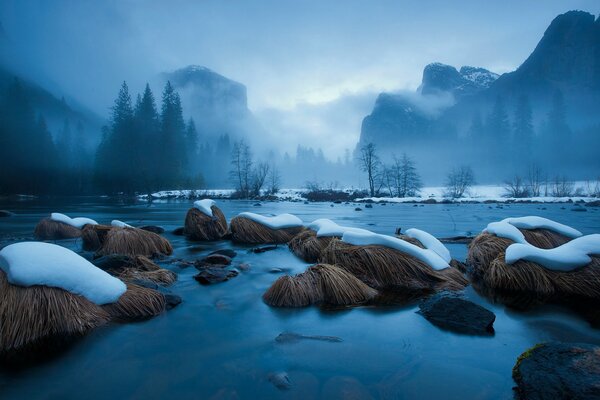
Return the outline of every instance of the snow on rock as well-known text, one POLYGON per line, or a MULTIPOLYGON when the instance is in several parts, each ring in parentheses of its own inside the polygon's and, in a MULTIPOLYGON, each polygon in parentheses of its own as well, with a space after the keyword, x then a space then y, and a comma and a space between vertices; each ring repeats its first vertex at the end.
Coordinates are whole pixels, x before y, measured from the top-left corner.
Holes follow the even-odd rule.
POLYGON ((441 270, 449 267, 449 264, 442 257, 432 250, 424 249, 398 238, 369 232, 368 233, 356 232, 345 232, 341 240, 350 244, 363 246, 372 245, 378 245, 394 249, 414 257, 425 263, 435 270, 441 270))
POLYGON ((317 233, 317 237, 342 237, 346 232, 371 233, 370 231, 364 229, 358 228, 341 226, 329 219, 319 219, 315 220, 307 226, 309 229, 313 230, 317 233))
POLYGON ((204 200, 199 200, 194 202, 194 207, 204 214, 210 217, 214 216, 213 215, 212 209, 211 207, 216 205, 216 201, 209 199, 202 199, 204 200))
POLYGON ((75 294, 80 295, 99 305, 116 302, 126 290, 126 285, 120 280, 101 270, 73 251, 57 245, 41 242, 22 242, 7 246, 0 251, 0 268, 6 273, 8 281, 12 284, 26 287, 36 285, 40 285, 60 288, 75 294))
POLYGON ((124 228, 133 228, 133 226, 119 220, 112 220, 111 222, 111 226, 115 227, 124 228))
POLYGON ((506 251, 505 258, 507 264, 512 264, 519 260, 524 260, 537 263, 548 269, 560 271, 570 271, 585 266, 591 262, 590 255, 600 255, 600 234, 593 234, 576 238, 558 247, 551 249, 542 249, 527 243, 516 243, 509 246, 506 251))
POLYGON ((299 227, 304 226, 302 222, 299 218, 294 215, 286 213, 271 217, 257 214, 249 212, 242 212, 237 216, 246 218, 272 229, 283 229, 288 228, 299 227))
POLYGON ((493 234, 499 237, 509 239, 517 243, 521 243, 525 244, 528 243, 525 238, 522 232, 518 228, 511 224, 505 221, 498 222, 489 223, 483 232, 493 234))
POLYGON ((543 217, 535 216, 525 216, 527 217, 507 218, 502 220, 518 228, 525 229, 544 229, 551 230, 571 238, 576 238, 582 236, 581 232, 571 227, 543 217))
POLYGON ((427 232, 418 229, 412 228, 406 231, 406 235, 417 240, 422 243, 425 248, 433 251, 437 254, 448 263, 450 262, 452 258, 448 249, 436 238, 432 235, 427 232))
POLYGON ((88 218, 82 217, 72 218, 64 214, 58 213, 51 213, 51 220, 64 223, 80 229, 87 224, 92 225, 99 225, 96 221, 88 218))

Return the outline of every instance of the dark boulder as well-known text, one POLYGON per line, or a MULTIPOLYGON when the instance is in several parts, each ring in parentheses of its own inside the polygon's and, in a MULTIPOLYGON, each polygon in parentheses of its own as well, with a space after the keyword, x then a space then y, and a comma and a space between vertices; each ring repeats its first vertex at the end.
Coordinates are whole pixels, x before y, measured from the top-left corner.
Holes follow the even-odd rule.
POLYGON ((201 272, 194 276, 194 279, 201 284, 206 285, 224 282, 238 275, 238 272, 234 270, 229 270, 222 268, 205 268, 201 272))
POLYGON ((225 255, 219 254, 211 254, 201 260, 201 262, 207 264, 226 265, 230 265, 232 261, 231 258, 225 255))
POLYGON ((363 210, 359 207, 357 207, 356 206, 355 211, 361 211, 363 210))
POLYGON ((138 229, 140 229, 144 230, 158 234, 161 234, 165 232, 165 229, 159 226, 147 225, 148 226, 143 226, 138 229))
POLYGON ((458 333, 474 335, 494 335, 493 324, 495 320, 495 314, 485 308, 470 301, 455 295, 441 294, 429 298, 420 303, 418 313, 424 316, 428 321, 442 329, 458 333))
POLYGON ((521 399, 541 400, 550 399, 554 400, 561 399, 577 400, 582 399, 600 399, 600 347, 589 344, 555 342, 537 345, 520 355, 513 369, 513 378, 517 384, 516 391, 516 398, 521 399))
POLYGON ((177 236, 183 236, 185 233, 185 228, 183 227, 178 227, 180 228, 176 228, 172 233, 177 236))

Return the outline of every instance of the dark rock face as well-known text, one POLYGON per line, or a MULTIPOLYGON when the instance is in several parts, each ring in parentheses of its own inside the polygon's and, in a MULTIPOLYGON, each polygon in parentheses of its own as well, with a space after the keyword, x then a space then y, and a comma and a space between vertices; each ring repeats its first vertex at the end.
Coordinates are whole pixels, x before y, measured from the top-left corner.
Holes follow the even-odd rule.
POLYGON ((195 275, 193 278, 201 284, 206 285, 224 282, 238 275, 238 272, 234 270, 229 270, 222 268, 207 268, 202 270, 199 274, 195 275))
POLYGON ((423 73, 421 89, 421 93, 425 95, 430 94, 437 94, 441 92, 448 92, 456 96, 472 94, 487 88, 498 78, 498 75, 483 68, 464 66, 458 71, 455 67, 439 63, 434 63, 426 66, 423 73))
POLYGON ((140 229, 152 232, 157 234, 161 234, 165 232, 164 228, 157 226, 147 225, 149 226, 143 226, 138 229, 140 229))
POLYGON ((465 299, 453 295, 441 294, 429 298, 420 303, 418 313, 422 315, 433 324, 442 329, 458 333, 474 335, 494 335, 493 324, 495 320, 495 314, 485 308, 465 299))
POLYGON ((513 371, 513 378, 517 384, 516 390, 517 398, 521 399, 540 400, 550 399, 554 400, 561 399, 577 400, 582 399, 600 399, 600 347, 589 344, 565 343, 555 342, 536 346, 523 353, 518 359, 513 371))

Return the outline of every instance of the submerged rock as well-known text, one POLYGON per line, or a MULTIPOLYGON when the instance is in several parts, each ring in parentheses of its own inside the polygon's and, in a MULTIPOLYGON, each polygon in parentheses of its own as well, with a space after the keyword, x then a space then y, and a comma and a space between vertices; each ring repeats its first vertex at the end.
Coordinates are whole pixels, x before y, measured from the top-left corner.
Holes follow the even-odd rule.
POLYGON ((277 249, 277 245, 272 245, 274 246, 266 246, 254 248, 253 248, 248 251, 257 254, 263 253, 269 251, 275 250, 277 249))
POLYGON ((180 228, 176 228, 172 233, 177 236, 183 236, 185 233, 185 228, 183 227, 178 227, 180 228))
POLYGON ((198 274, 193 278, 201 284, 206 285, 224 282, 238 275, 238 272, 234 270, 229 270, 222 268, 206 268, 198 274))
POLYGON ((313 340, 331 342, 340 342, 344 341, 339 337, 333 336, 309 335, 304 335, 296 333, 290 332, 281 332, 275 339, 276 342, 284 344, 295 343, 299 342, 301 340, 313 340))
POLYGON ((143 226, 138 229, 140 229, 155 233, 157 234, 161 234, 165 232, 165 229, 159 226, 149 225, 145 226, 143 226))
POLYGON ((221 249, 219 250, 214 251, 210 253, 209 252, 209 256, 214 255, 223 255, 228 257, 232 259, 236 257, 237 256, 237 252, 232 249, 221 249))
POLYGON ((513 369, 513 378, 517 384, 516 390, 517 398, 542 400, 547 399, 600 399, 600 347, 589 344, 555 342, 537 345, 520 355, 513 369))
POLYGON ((132 281, 134 284, 159 291, 165 297, 166 305, 166 309, 169 310, 177 306, 182 302, 182 298, 178 295, 173 293, 168 289, 163 286, 147 280, 138 280, 132 281))
POLYGON ((359 207, 357 207, 356 206, 355 211, 361 211, 363 210, 359 207))
POLYGON ((496 317, 494 313, 481 306, 460 297, 446 294, 432 296, 420 303, 418 313, 422 315, 429 321, 440 328, 454 332, 475 335, 494 335, 493 323, 496 317))
POLYGON ((14 215, 15 214, 11 212, 6 210, 0 210, 0 217, 10 217, 14 215))
POLYGON ((367 204, 366 203, 365 208, 373 208, 372 204, 367 204))
POLYGON ((282 390, 289 390, 292 386, 291 380, 286 372, 277 372, 275 373, 270 373, 268 376, 269 382, 271 382, 277 389, 282 390))
POLYGON ((230 265, 232 261, 231 258, 225 255, 219 254, 211 254, 201 260, 200 261, 207 264, 228 265, 230 265))

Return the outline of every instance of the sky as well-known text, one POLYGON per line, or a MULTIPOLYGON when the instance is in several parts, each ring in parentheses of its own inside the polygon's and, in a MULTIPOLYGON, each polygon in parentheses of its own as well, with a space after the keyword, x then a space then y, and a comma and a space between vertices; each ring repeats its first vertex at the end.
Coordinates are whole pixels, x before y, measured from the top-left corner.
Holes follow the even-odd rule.
POLYGON ((600 3, 596 0, 493 1, 340 1, 298 1, 276 0, 254 1, 171 1, 3 0, 0 4, 0 20, 12 45, 19 50, 15 60, 22 72, 58 94, 75 99, 105 117, 122 81, 127 80, 133 91, 141 91, 146 81, 151 81, 161 72, 170 71, 192 64, 202 65, 247 86, 249 107, 284 150, 291 150, 300 142, 309 139, 311 145, 321 147, 330 158, 342 155, 345 148, 353 148, 358 139, 361 121, 372 109, 377 94, 383 91, 414 91, 420 83, 423 68, 428 63, 436 61, 456 66, 469 65, 484 67, 498 73, 515 70, 531 52, 554 16, 572 9, 581 9, 599 15, 600 3))

